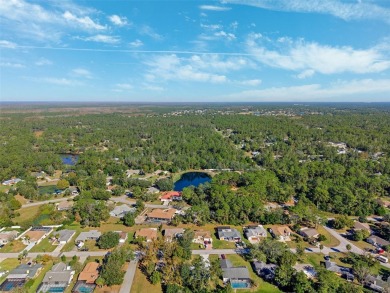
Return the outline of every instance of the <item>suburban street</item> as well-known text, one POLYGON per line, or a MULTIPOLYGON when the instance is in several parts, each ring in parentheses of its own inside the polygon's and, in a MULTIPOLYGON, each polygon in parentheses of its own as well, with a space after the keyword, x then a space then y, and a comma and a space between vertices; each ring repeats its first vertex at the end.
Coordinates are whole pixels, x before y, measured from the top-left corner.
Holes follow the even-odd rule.
POLYGON ((35 206, 44 205, 42 204, 56 203, 64 201, 66 201, 75 197, 76 196, 68 196, 70 197, 66 197, 55 199, 50 200, 42 201, 35 202, 22 205, 22 208, 26 208, 35 206))
POLYGON ((209 250, 192 250, 192 254, 195 255, 210 255, 214 254, 218 255, 225 254, 235 254, 237 253, 235 249, 211 249, 209 250))

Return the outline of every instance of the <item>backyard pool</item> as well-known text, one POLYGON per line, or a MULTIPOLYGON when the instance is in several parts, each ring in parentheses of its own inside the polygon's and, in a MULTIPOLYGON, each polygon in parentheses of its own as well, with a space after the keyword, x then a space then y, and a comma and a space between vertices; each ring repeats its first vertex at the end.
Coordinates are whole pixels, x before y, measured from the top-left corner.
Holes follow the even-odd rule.
POLYGON ((231 283, 231 287, 234 289, 243 289, 250 288, 250 284, 248 282, 242 281, 234 281, 232 282, 231 283))

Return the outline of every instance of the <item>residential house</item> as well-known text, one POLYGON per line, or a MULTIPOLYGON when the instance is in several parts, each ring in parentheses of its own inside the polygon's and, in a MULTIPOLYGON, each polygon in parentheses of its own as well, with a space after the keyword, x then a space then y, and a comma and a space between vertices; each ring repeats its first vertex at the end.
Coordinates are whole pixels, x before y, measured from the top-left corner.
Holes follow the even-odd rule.
POLYGON ((136 175, 140 174, 140 170, 132 170, 128 169, 130 170, 126 170, 126 175, 128 178, 132 176, 132 175, 136 175))
POLYGON ((239 232, 235 229, 234 228, 230 228, 230 226, 219 226, 221 227, 216 227, 218 238, 221 240, 239 242, 237 241, 241 241, 241 236, 239 232))
POLYGON ((158 238, 157 228, 142 228, 135 232, 135 238, 139 238, 140 237, 145 238, 146 242, 150 242, 158 238))
POLYGON ((72 290, 72 293, 76 293, 93 292, 96 286, 95 282, 96 280, 99 276, 99 263, 95 262, 89 262, 84 268, 82 272, 80 273, 77 281, 75 285, 72 290))
POLYGON ((70 186, 68 189, 72 195, 76 196, 79 195, 79 191, 77 187, 78 186, 70 186))
POLYGON ((147 191, 145 191, 149 194, 155 194, 160 192, 158 188, 157 190, 157 188, 152 186, 152 187, 147 188, 147 191))
POLYGON ((117 206, 110 212, 110 216, 120 218, 124 217, 127 213, 135 213, 136 209, 137 208, 129 207, 128 205, 124 204, 123 205, 117 206))
POLYGON ((32 264, 30 265, 26 264, 22 264, 20 265, 10 272, 6 279, 0 286, 0 292, 7 291, 14 291, 12 290, 18 287, 23 287, 26 282, 30 279, 32 279, 38 276, 41 271, 43 267, 42 265, 38 264, 32 264))
POLYGON ((37 292, 64 292, 67 287, 71 282, 76 271, 73 270, 64 263, 61 262, 54 265, 51 270, 47 272, 38 289, 37 292))
POLYGON ((31 176, 36 178, 37 179, 44 179, 46 175, 47 174, 43 171, 39 172, 31 172, 31 176))
POLYGON ((181 236, 184 232, 184 229, 182 228, 168 228, 164 230, 164 235, 165 241, 170 242, 174 239, 181 236))
POLYGON ((385 278, 379 275, 377 276, 368 276, 366 279, 366 284, 372 289, 379 292, 388 292, 390 291, 385 291, 390 289, 390 277, 387 277, 387 281, 383 279, 385 278))
POLYGON ((354 227, 352 228, 356 231, 361 230, 366 230, 371 233, 371 229, 368 223, 362 223, 358 221, 355 221, 354 223, 354 227))
POLYGON ((81 232, 75 241, 76 245, 80 248, 84 245, 84 242, 88 240, 95 240, 95 241, 99 239, 102 233, 96 230, 90 230, 92 231, 82 232, 81 232))
POLYGON ((13 185, 21 181, 23 181, 19 178, 12 178, 14 179, 10 179, 2 182, 2 184, 8 186, 13 185))
POLYGON ((367 242, 377 247, 383 248, 384 247, 390 245, 390 242, 377 236, 373 235, 366 239, 367 242))
POLYGON ((257 275, 266 280, 269 281, 273 280, 275 277, 275 271, 278 266, 274 264, 267 264, 264 262, 258 261, 254 261, 252 264, 253 268, 257 275))
POLYGON ((304 227, 299 230, 299 234, 306 238, 316 238, 320 235, 318 231, 316 229, 307 227, 304 227))
POLYGON ((57 210, 59 211, 70 210, 73 206, 74 202, 72 201, 63 201, 57 204, 57 210))
POLYGON ((42 227, 34 227, 32 228, 23 235, 22 240, 25 245, 28 245, 32 243, 38 244, 45 238, 53 231, 53 228, 49 227, 45 227, 41 226, 42 227))
POLYGON ((0 247, 10 242, 16 238, 18 234, 18 232, 16 231, 4 231, 0 232, 0 247))
POLYGON ((248 269, 246 266, 233 267, 230 261, 225 259, 221 259, 220 264, 222 269, 223 281, 225 283, 230 283, 232 288, 234 289, 239 288, 250 288, 251 286, 251 281, 248 269))
POLYGON ((167 192, 164 192, 160 198, 160 200, 164 203, 162 204, 166 204, 172 201, 178 201, 182 200, 182 193, 178 191, 171 191, 167 192))
POLYGON ((120 231, 116 231, 119 235, 120 236, 119 241, 119 243, 123 243, 121 244, 125 243, 128 237, 128 234, 125 232, 120 231))
POLYGON ((281 241, 288 241, 292 240, 290 238, 292 232, 290 228, 288 226, 284 225, 272 225, 269 229, 269 230, 273 237, 281 241))
POLYGON ((196 243, 204 245, 206 249, 210 249, 212 248, 212 244, 213 240, 210 231, 202 230, 195 230, 194 233, 194 237, 193 242, 196 243))
POLYGON ((353 280, 354 278, 353 271, 351 268, 340 266, 335 263, 330 261, 331 260, 326 260, 325 264, 325 268, 329 271, 331 271, 335 273, 340 276, 344 277, 348 280, 353 280))
POLYGON ((163 222, 168 223, 172 220, 176 213, 176 209, 172 209, 171 208, 167 209, 155 209, 149 213, 147 215, 147 220, 153 222, 163 222))
POLYGON ((64 230, 57 231, 54 235, 56 236, 58 244, 62 244, 63 245, 69 242, 75 234, 76 232, 75 230, 71 230, 64 229, 64 230))
POLYGON ((244 232, 245 236, 249 241, 249 242, 253 244, 255 243, 259 243, 263 237, 264 238, 267 237, 267 232, 263 226, 262 225, 258 225, 256 226, 249 226, 245 228, 244 227, 244 232))

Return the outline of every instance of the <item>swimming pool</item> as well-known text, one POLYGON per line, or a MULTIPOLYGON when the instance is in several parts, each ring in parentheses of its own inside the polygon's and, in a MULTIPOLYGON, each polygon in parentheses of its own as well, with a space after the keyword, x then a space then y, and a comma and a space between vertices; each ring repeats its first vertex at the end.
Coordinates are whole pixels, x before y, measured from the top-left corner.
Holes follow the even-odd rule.
POLYGON ((246 282, 235 281, 231 282, 231 287, 234 289, 241 289, 250 288, 250 284, 247 282, 246 282))

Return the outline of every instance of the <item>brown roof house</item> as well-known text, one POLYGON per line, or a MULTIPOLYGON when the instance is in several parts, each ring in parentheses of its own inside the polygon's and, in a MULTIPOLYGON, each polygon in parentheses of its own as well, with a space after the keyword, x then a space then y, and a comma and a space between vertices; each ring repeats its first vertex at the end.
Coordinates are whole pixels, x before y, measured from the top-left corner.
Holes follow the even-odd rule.
POLYGON ((98 277, 99 277, 99 263, 95 262, 89 262, 84 268, 79 275, 78 280, 72 290, 72 293, 74 293, 93 292, 96 286, 95 282, 98 277))
POLYGON ((142 237, 146 239, 146 242, 150 242, 156 239, 157 239, 157 228, 142 228, 135 232, 135 238, 142 237))
POLYGON ((361 230, 366 230, 370 232, 371 232, 371 231, 370 227, 368 223, 362 223, 358 221, 355 221, 354 223, 354 227, 352 228, 356 231, 361 230))
POLYGON ((176 209, 154 209, 153 211, 147 214, 147 219, 152 222, 165 222, 167 223, 171 221, 175 215, 176 211, 176 209))
POLYGON ((58 211, 69 210, 73 207, 73 201, 63 201, 57 204, 57 209, 58 211))
POLYGON ((206 249, 212 249, 212 244, 213 240, 210 231, 202 230, 197 230, 195 231, 194 232, 194 238, 192 242, 204 245, 206 249))
POLYGON ((16 231, 4 231, 0 232, 0 247, 10 242, 16 238, 18 234, 18 232, 16 231))
POLYGON ((182 228, 168 228, 164 230, 164 237, 166 242, 172 242, 172 240, 176 238, 181 236, 184 233, 184 229, 182 228))
POLYGON ((299 234, 303 236, 303 237, 310 238, 316 238, 320 235, 318 231, 316 229, 307 227, 304 227, 299 230, 299 234))
POLYGON ((269 230, 273 237, 281 241, 291 241, 290 237, 292 232, 290 228, 288 226, 284 225, 272 225, 269 229, 269 230))

